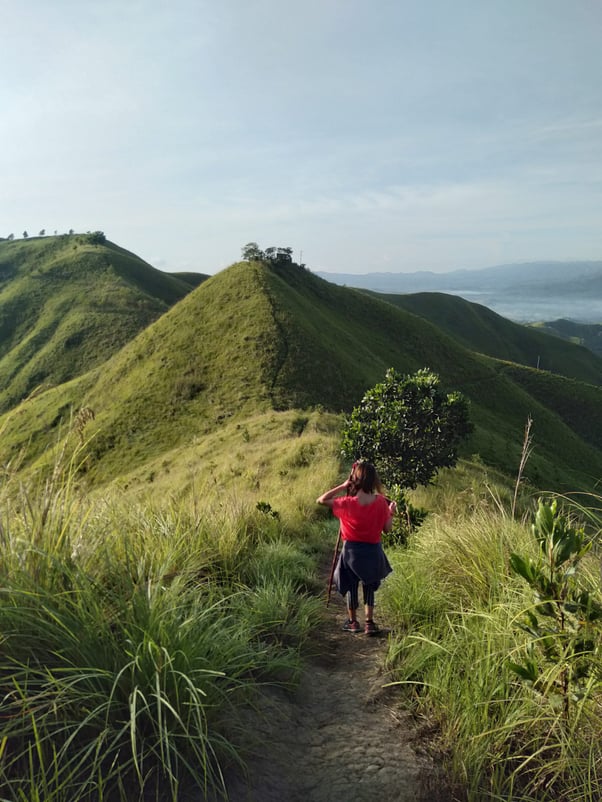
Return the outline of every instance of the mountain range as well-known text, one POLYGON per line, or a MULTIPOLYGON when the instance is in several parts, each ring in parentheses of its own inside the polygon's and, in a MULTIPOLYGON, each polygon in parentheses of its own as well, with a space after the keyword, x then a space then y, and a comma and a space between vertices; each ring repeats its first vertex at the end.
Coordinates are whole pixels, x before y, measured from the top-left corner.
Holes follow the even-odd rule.
POLYGON ((584 323, 602 324, 602 261, 576 261, 572 262, 537 262, 497 266, 478 270, 458 270, 445 273, 436 273, 425 271, 410 273, 383 273, 355 274, 318 272, 320 276, 337 284, 387 293, 440 292, 457 295, 482 304, 510 319, 521 322, 547 321, 562 318, 584 323))
MULTIPOLYGON (((477 304, 447 295, 386 296, 336 285, 294 263, 241 262, 211 276, 164 274, 115 244, 76 235, 0 243, 0 369, 3 380, 0 456, 4 465, 18 461, 23 471, 44 467, 84 409, 89 412, 82 469, 92 485, 115 481, 153 464, 153 473, 172 470, 180 449, 265 415, 266 427, 275 415, 295 410, 326 414, 349 412, 391 366, 406 374, 427 366, 439 374, 445 388, 462 391, 470 401, 475 430, 465 448, 466 455, 478 454, 486 463, 513 474, 518 466, 526 420, 532 417, 535 446, 526 473, 535 486, 557 490, 592 488, 602 475, 602 359, 585 348, 510 321, 477 304)), ((319 459, 309 448, 303 459, 319 459)))

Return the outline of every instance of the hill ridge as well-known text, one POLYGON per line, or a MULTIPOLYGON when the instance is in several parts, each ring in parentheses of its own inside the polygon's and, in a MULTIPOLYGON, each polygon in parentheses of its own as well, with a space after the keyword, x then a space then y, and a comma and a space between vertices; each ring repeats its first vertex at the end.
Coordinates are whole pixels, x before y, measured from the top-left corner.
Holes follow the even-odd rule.
POLYGON ((501 359, 506 359, 528 366, 539 367, 557 374, 579 379, 595 385, 602 384, 602 358, 581 345, 563 340, 561 345, 553 341, 545 332, 508 320, 486 306, 449 294, 429 292, 402 295, 377 293, 364 291, 429 321, 471 350, 501 359))
POLYGON ((441 292, 479 301, 507 318, 522 322, 532 322, 563 317, 587 324, 602 323, 602 307, 599 302, 602 292, 602 261, 578 262, 551 262, 547 261, 492 267, 476 270, 463 270, 444 273, 423 272, 405 273, 379 273, 357 274, 319 272, 320 276, 336 284, 386 293, 441 292))
MULTIPOLYGON (((426 366, 438 373, 445 388, 464 392, 470 400, 476 429, 466 453, 479 453, 487 463, 513 472, 519 460, 526 417, 534 416, 537 435, 541 440, 528 468, 535 480, 559 486, 578 485, 602 475, 602 451, 589 443, 570 411, 571 385, 543 371, 512 371, 503 361, 478 354, 465 347, 429 321, 362 291, 335 286, 295 264, 282 266, 242 261, 207 279, 152 322, 99 367, 68 384, 31 401, 20 415, 19 433, 4 439, 3 459, 33 443, 37 459, 55 436, 57 411, 89 407, 96 413, 87 450, 86 470, 91 481, 106 482, 173 449, 209 435, 230 421, 244 428, 247 417, 273 411, 322 409, 336 413, 350 411, 368 388, 381 380, 389 366, 407 374, 426 366), (559 395, 556 407, 545 394, 559 395)), ((599 387, 583 385, 580 416, 598 423, 591 407, 600 403, 599 387)))
POLYGON ((190 291, 190 286, 148 265, 133 254, 108 241, 97 241, 85 236, 60 235, 56 237, 32 238, 25 241, 0 241, 0 410, 8 410, 40 385, 61 384, 101 364, 114 354, 134 336, 190 291))

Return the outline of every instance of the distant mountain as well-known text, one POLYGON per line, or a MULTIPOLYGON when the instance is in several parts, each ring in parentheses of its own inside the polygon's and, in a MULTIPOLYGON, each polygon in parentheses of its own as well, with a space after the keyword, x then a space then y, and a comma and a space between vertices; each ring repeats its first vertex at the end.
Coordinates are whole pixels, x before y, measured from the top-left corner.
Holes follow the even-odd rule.
MULTIPOLYGON (((519 460, 525 422, 530 415, 534 421, 535 448, 526 472, 536 485, 564 489, 591 487, 602 475, 602 387, 475 352, 431 322, 370 294, 330 284, 298 266, 243 262, 218 273, 187 294, 98 367, 68 383, 33 398, 19 410, 18 424, 6 427, 0 446, 0 457, 4 462, 20 452, 26 465, 44 458, 71 410, 87 407, 95 411, 95 420, 89 425, 86 468, 91 481, 106 482, 155 460, 179 447, 214 435, 223 424, 237 422, 242 428, 254 415, 281 410, 319 408, 336 412, 351 410, 368 387, 382 380, 389 366, 407 374, 426 366, 440 374, 444 387, 462 391, 470 400, 475 432, 467 446, 467 454, 479 453, 484 461, 514 474, 519 460)), ((568 346, 550 337, 551 354, 555 345, 568 346)))
MULTIPOLYGON (((602 385, 602 358, 580 344, 568 341, 556 342, 541 328, 530 327, 510 321, 486 307, 453 295, 438 293, 420 293, 403 295, 371 293, 387 302, 427 319, 467 348, 499 359, 511 361, 596 385, 602 385)), ((569 331, 598 330, 598 344, 602 347, 602 326, 587 326, 565 322, 569 331)))
POLYGON ((192 290, 192 283, 155 269, 133 254, 100 237, 85 234, 35 238, 0 242, 0 411, 9 409, 39 386, 45 387, 66 382, 101 364, 169 308, 192 290))
POLYGON ((318 272, 321 277, 338 284, 388 293, 440 292, 458 295, 486 306, 512 320, 523 322, 550 320, 558 316, 589 323, 602 323, 602 261, 586 262, 539 262, 499 266, 476 270, 459 270, 441 274, 424 271, 411 273, 338 274, 318 272))

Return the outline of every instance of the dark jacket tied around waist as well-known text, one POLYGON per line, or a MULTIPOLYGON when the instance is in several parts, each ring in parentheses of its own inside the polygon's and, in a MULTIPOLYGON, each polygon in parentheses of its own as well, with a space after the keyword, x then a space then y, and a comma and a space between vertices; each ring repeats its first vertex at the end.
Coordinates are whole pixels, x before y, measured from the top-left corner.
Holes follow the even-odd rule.
POLYGON ((384 552, 380 543, 367 543, 351 541, 345 541, 334 574, 334 581, 338 591, 341 595, 345 595, 354 584, 353 574, 365 585, 370 585, 377 591, 382 579, 392 572, 392 568, 384 552))

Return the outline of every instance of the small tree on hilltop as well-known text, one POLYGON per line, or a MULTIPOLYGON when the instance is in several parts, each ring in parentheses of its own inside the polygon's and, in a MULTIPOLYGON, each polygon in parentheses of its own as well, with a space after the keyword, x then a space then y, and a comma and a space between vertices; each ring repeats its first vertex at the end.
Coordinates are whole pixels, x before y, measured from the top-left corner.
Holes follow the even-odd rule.
POLYGON ((425 368, 412 375, 401 375, 391 368, 386 372, 385 380, 366 392, 361 402, 353 411, 345 423, 342 442, 343 456, 353 460, 363 458, 373 462, 392 495, 406 512, 409 529, 411 525, 411 511, 404 497, 404 490, 430 483, 440 468, 454 466, 457 461, 457 451, 460 444, 473 428, 469 418, 467 400, 459 393, 444 393, 439 386, 439 376, 425 368))
POLYGON ((106 243, 106 237, 103 231, 98 230, 93 232, 88 232, 86 236, 87 242, 94 245, 101 245, 106 243))
POLYGON ((291 247, 275 246, 271 246, 262 251, 256 242, 248 242, 242 249, 242 259, 246 261, 257 261, 272 265, 287 265, 293 263, 293 250, 291 247))
POLYGON ((256 242, 250 242, 245 245, 242 249, 242 259, 246 261, 260 261, 264 259, 265 255, 256 242))

